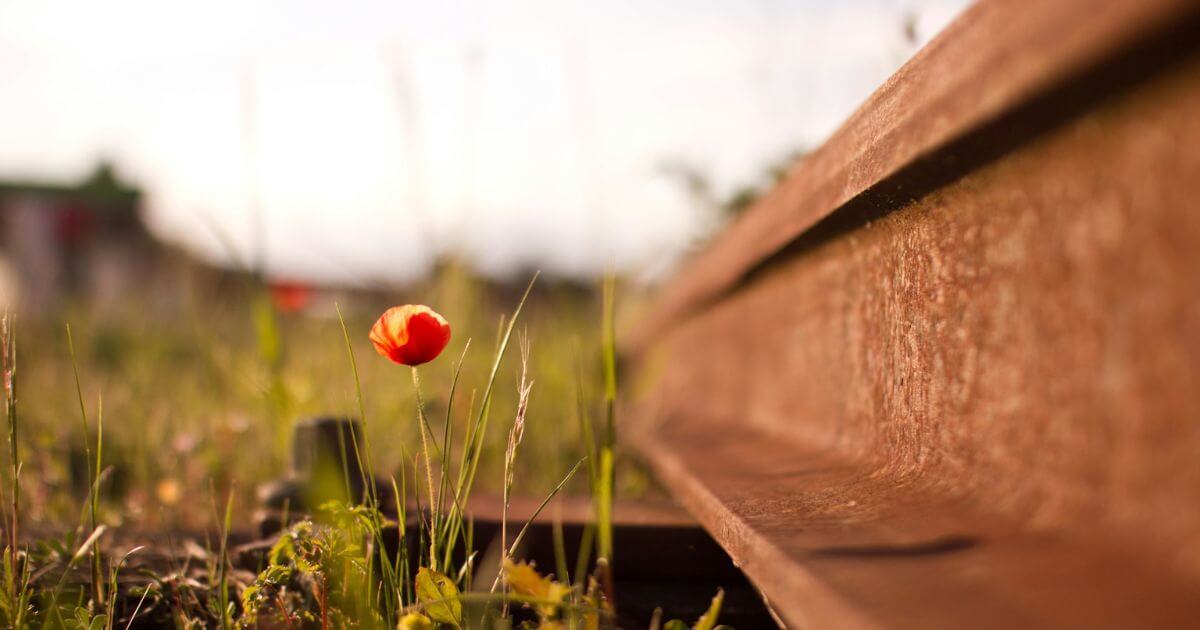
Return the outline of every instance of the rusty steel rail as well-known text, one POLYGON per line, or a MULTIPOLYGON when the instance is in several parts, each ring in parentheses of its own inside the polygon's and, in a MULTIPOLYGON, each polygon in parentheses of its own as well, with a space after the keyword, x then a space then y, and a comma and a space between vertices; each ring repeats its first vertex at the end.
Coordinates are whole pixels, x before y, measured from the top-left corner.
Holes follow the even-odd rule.
POLYGON ((824 145, 794 167, 788 177, 682 272, 666 290, 653 313, 624 340, 628 352, 643 346, 649 338, 737 287, 751 273, 831 215, 867 195, 873 204, 893 209, 973 169, 1109 93, 1195 46, 1195 3, 1189 0, 1058 0, 1039 2, 1020 0, 987 0, 977 3, 878 89, 824 145))
POLYGON ((631 438, 664 483, 728 551, 790 626, 839 628, 1184 627, 1200 621, 1200 4, 1174 0, 985 0, 975 5, 878 90, 838 132, 686 268, 622 347, 637 392, 623 401, 631 438))

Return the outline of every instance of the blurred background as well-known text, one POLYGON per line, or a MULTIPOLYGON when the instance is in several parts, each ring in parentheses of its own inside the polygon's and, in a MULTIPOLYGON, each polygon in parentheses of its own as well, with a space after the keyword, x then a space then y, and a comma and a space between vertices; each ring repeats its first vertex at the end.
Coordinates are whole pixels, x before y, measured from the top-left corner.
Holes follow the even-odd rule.
MULTIPOLYGON (((52 512, 57 490, 87 493, 64 322, 73 325, 86 400, 106 417, 106 446, 114 456, 113 518, 190 518, 179 506, 192 490, 240 483, 244 493, 285 466, 289 423, 306 414, 354 411, 353 384, 333 305, 342 306, 362 369, 369 424, 392 437, 375 460, 394 468, 415 434, 408 377, 371 353, 365 331, 384 306, 405 301, 426 302, 446 314, 456 331, 448 356, 427 370, 433 408, 468 337, 476 340, 463 379, 479 384, 488 367, 500 314, 511 310, 534 269, 544 272, 528 313, 534 381, 529 448, 546 456, 523 458, 530 489, 551 485, 576 454, 561 445, 576 438, 569 416, 587 408, 599 326, 597 279, 607 269, 622 276, 628 310, 696 247, 767 189, 797 158, 818 145, 880 84, 962 9, 966 0, 559 1, 351 2, 218 0, 194 5, 144 1, 0 0, 0 301, 18 314, 23 417, 34 454, 26 473, 43 486, 40 509, 52 512)), ((516 369, 503 375, 498 409, 514 403, 516 369)), ((632 472, 624 477, 632 493, 649 484, 632 472)))
MULTIPOLYGON (((551 274, 581 277, 608 267, 658 276, 720 222, 710 209, 768 184, 763 179, 818 143, 966 3, 962 0, 813 0, 609 2, 208 2, 194 7, 142 0, 85 2, 3 0, 0 4, 0 170, 6 220, 22 223, 8 235, 9 259, 36 255, 38 238, 85 239, 103 222, 84 207, 73 207, 54 227, 33 225, 30 206, 62 206, 73 188, 113 194, 108 210, 133 206, 151 236, 209 264, 227 267, 257 259, 269 276, 317 283, 398 285, 424 277, 446 256, 457 256, 488 277, 507 277, 536 266, 551 274)), ((39 282, 73 273, 45 260, 39 282)))

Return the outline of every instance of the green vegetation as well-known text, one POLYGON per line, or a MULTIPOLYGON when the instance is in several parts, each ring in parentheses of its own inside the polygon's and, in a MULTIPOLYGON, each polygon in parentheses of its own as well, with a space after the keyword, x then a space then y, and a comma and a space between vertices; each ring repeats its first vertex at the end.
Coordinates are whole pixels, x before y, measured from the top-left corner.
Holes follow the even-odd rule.
MULTIPOLYGON (((433 304, 452 324, 454 337, 440 359, 420 368, 425 414, 430 420, 452 416, 453 435, 464 436, 490 376, 501 320, 513 310, 523 289, 492 288, 460 272, 445 272, 429 284, 395 295, 337 295, 314 300, 307 314, 278 313, 252 288, 215 298, 200 296, 167 308, 139 304, 101 317, 82 304, 50 317, 20 320, 21 397, 19 442, 23 453, 23 513, 28 522, 71 522, 90 486, 88 452, 96 443, 95 426, 81 428, 80 394, 91 419, 103 394, 105 463, 110 477, 99 493, 100 522, 154 529, 213 522, 212 501, 222 502, 232 488, 237 506, 254 506, 256 484, 279 476, 286 469, 293 421, 313 414, 363 415, 374 441, 368 455, 377 471, 404 471, 421 444, 415 392, 409 374, 375 354, 366 336, 372 322, 389 305, 406 302, 433 304), (357 359, 362 392, 361 411, 334 300, 344 312, 347 335, 357 359), (71 323, 83 391, 75 392, 65 324, 71 323), (461 362, 455 405, 449 405, 449 392, 461 362)), ((527 427, 513 474, 523 493, 542 495, 557 484, 565 470, 588 454, 576 415, 582 409, 596 417, 603 385, 600 340, 602 306, 598 293, 540 280, 513 333, 529 333, 528 378, 536 384, 527 409, 527 427)), ((501 491, 508 426, 476 436, 478 489, 501 491)), ((520 365, 504 365, 495 375, 491 408, 510 415, 518 406, 520 365)), ((622 470, 622 496, 637 496, 648 489, 648 480, 637 468, 622 470)), ((567 492, 587 492, 583 476, 568 485, 567 492)))
MULTIPOLYGON (((21 347, 12 317, 3 318, 2 353, 9 448, 5 470, 3 562, 0 568, 0 625, 101 629, 125 626, 138 617, 174 627, 340 627, 458 628, 511 627, 517 617, 526 628, 597 628, 612 622, 612 505, 615 495, 636 496, 649 488, 644 473, 616 455, 615 283, 607 280, 600 295, 570 287, 538 287, 512 299, 513 313, 500 315, 503 295, 453 271, 411 295, 389 300, 434 303, 453 325, 453 339, 441 359, 415 369, 394 365, 372 353, 365 334, 389 297, 346 296, 347 308, 316 303, 305 316, 280 312, 253 287, 219 303, 200 300, 153 314, 131 312, 95 318, 80 305, 61 317, 21 322, 21 347), (252 524, 255 486, 284 472, 293 419, 319 413, 355 415, 364 420, 362 434, 347 433, 361 467, 336 474, 349 497, 351 474, 366 488, 362 504, 331 501, 289 525, 252 567, 233 552, 252 524), (502 494, 506 512, 512 492, 545 496, 538 512, 559 492, 591 493, 596 520, 587 530, 571 581, 560 528, 555 531, 557 579, 515 559, 528 522, 511 537, 505 522, 496 579, 490 585, 472 583, 480 560, 465 506, 476 489, 502 494), (185 535, 208 541, 199 548, 175 549, 185 535), (519 361, 509 359, 514 332, 520 340, 519 361), (23 388, 17 396, 18 359, 23 388)), ((712 628, 720 597, 695 628, 712 628)))

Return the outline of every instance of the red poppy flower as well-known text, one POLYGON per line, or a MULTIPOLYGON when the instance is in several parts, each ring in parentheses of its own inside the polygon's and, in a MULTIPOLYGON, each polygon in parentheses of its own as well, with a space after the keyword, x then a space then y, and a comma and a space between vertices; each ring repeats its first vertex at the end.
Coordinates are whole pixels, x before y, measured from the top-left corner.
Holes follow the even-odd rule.
POLYGON ((381 316, 371 329, 370 338, 377 352, 398 364, 414 366, 429 362, 438 356, 449 342, 451 333, 449 324, 441 315, 424 305, 404 305, 390 308, 381 316))

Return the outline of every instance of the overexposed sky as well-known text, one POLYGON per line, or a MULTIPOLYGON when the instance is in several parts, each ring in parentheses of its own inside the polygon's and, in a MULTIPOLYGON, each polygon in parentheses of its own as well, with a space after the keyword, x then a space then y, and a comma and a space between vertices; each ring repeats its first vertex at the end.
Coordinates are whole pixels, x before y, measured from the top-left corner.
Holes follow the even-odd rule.
POLYGON ((421 2, 414 1, 214 0, 198 4, 144 0, 0 0, 0 177, 80 178, 103 156, 147 190, 149 217, 155 232, 214 260, 227 256, 226 239, 245 257, 257 239, 265 243, 268 268, 274 275, 400 282, 423 273, 438 251, 461 251, 482 270, 499 275, 530 265, 561 273, 591 273, 610 265, 628 269, 664 269, 702 235, 708 223, 678 184, 662 174, 663 163, 685 161, 710 176, 718 192, 726 194, 793 150, 817 144, 917 48, 903 37, 906 16, 913 14, 924 42, 965 6, 966 0, 617 1, 545 0, 421 2))

